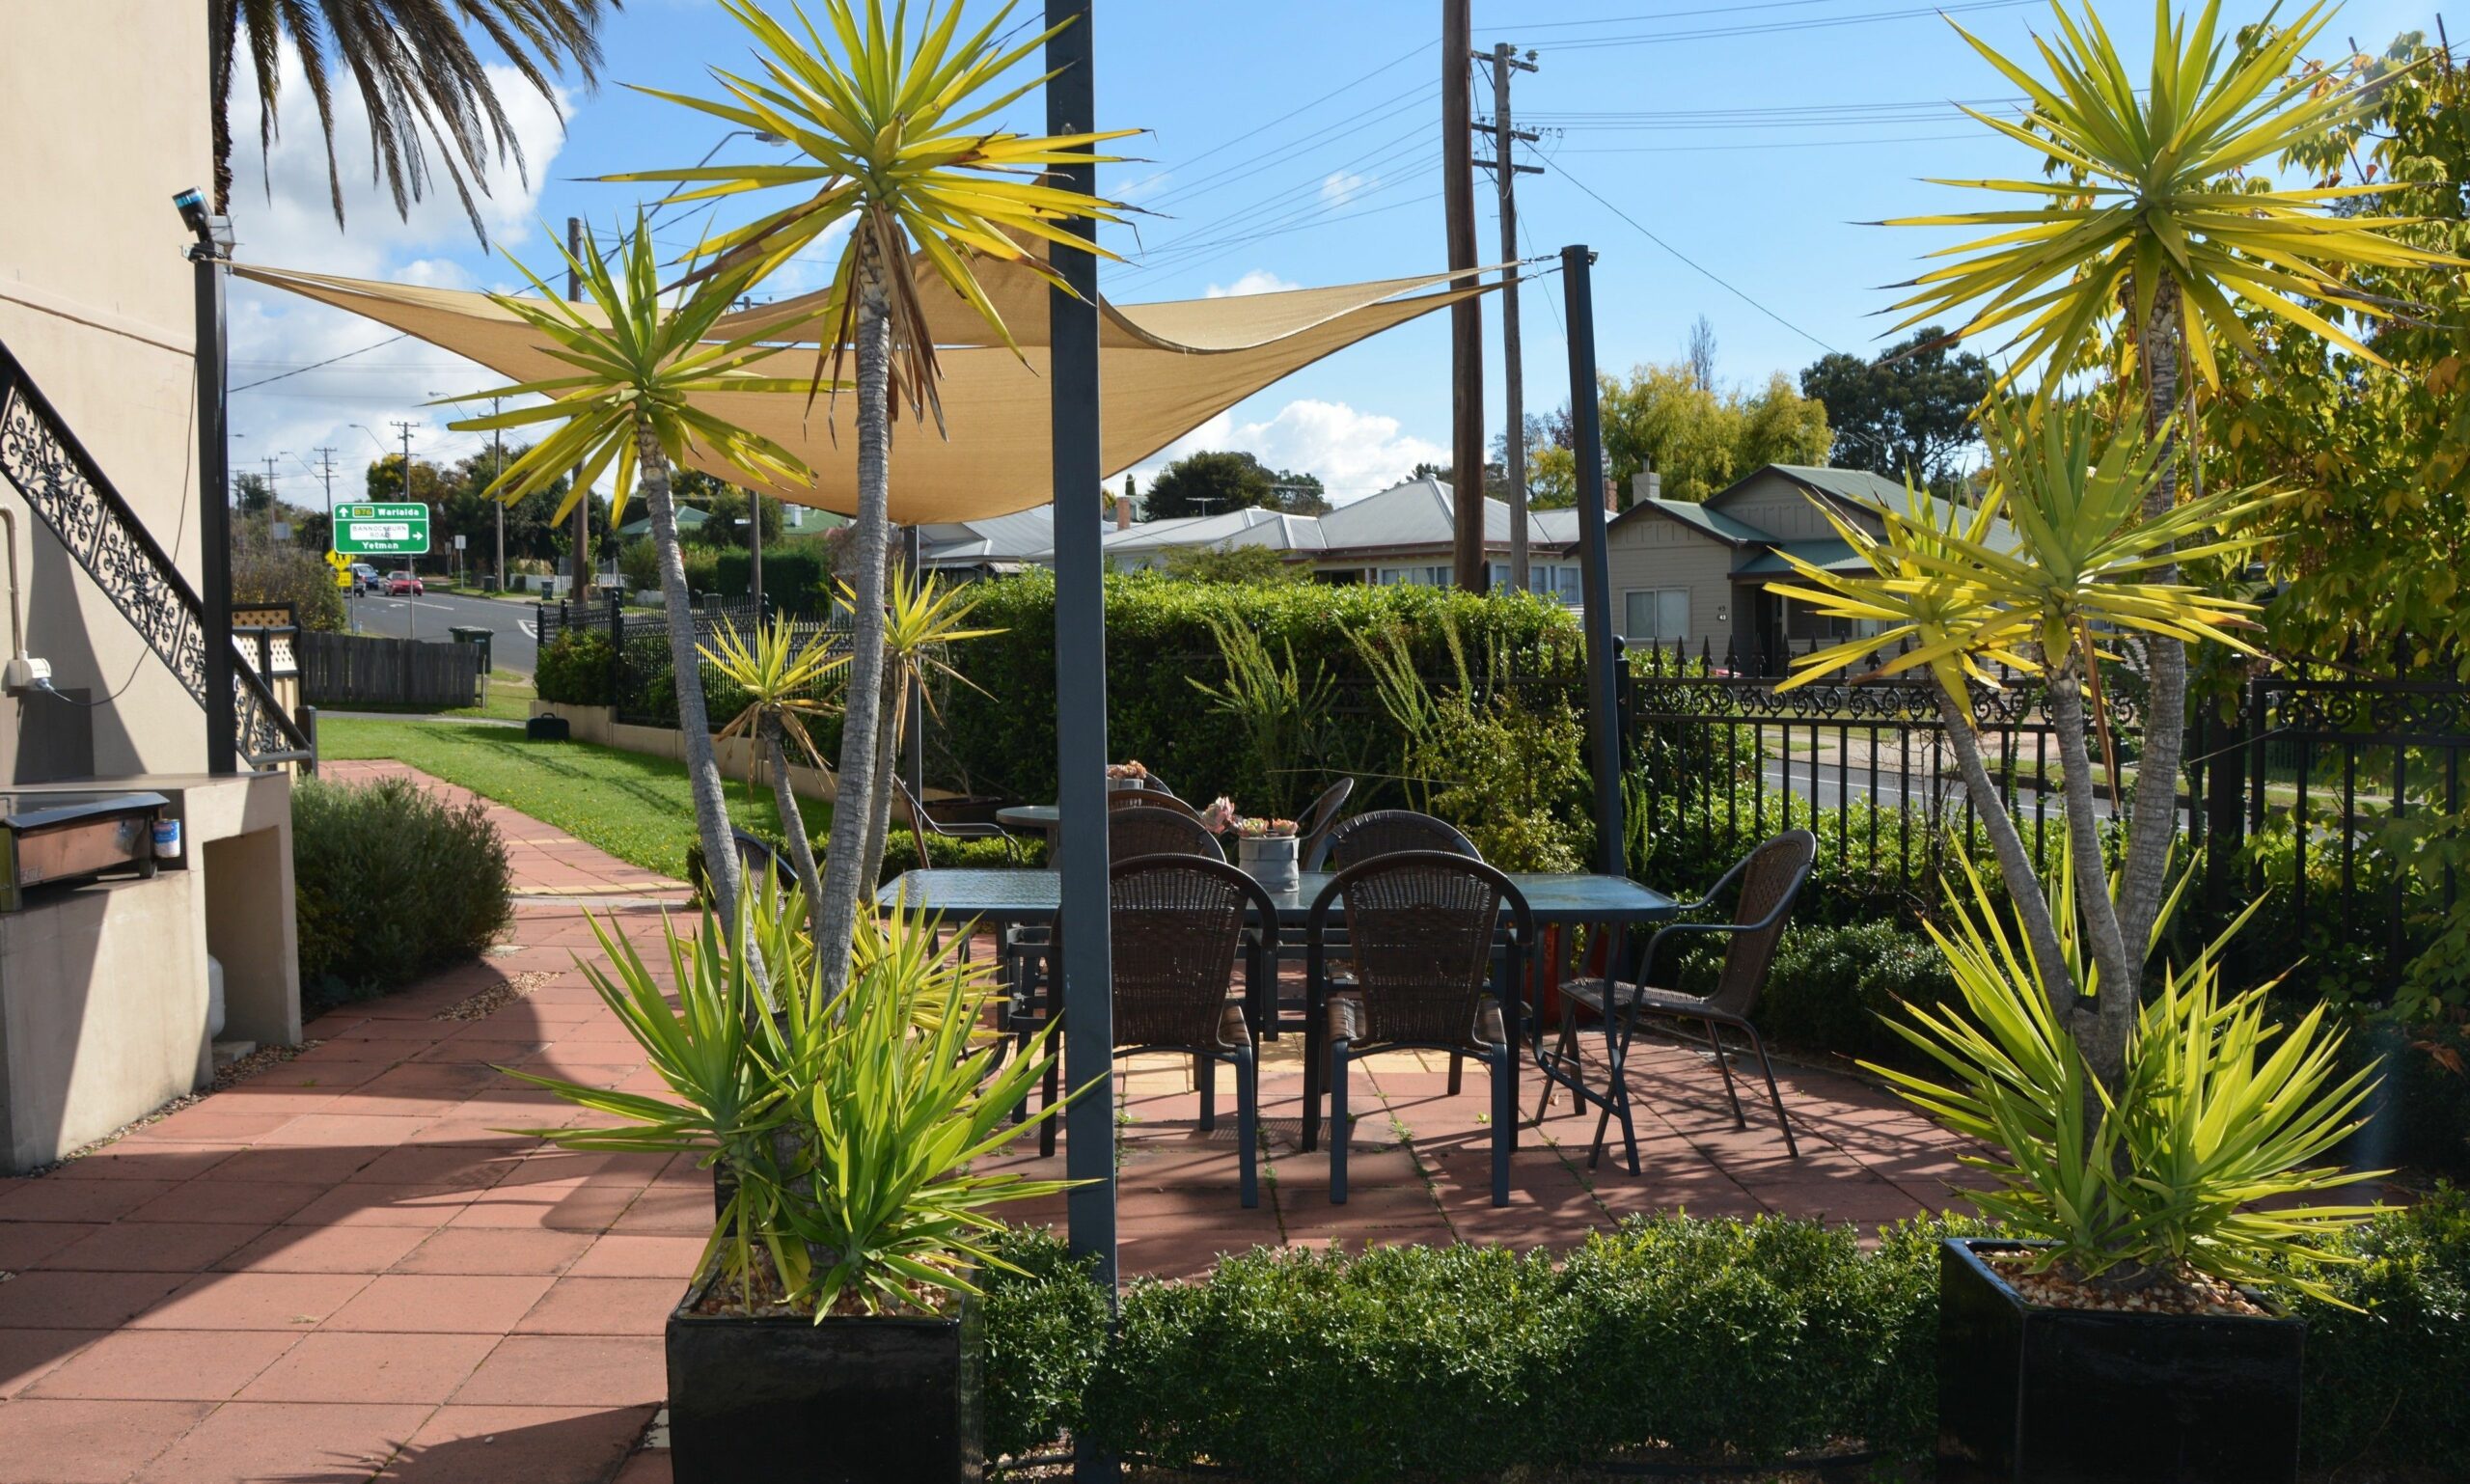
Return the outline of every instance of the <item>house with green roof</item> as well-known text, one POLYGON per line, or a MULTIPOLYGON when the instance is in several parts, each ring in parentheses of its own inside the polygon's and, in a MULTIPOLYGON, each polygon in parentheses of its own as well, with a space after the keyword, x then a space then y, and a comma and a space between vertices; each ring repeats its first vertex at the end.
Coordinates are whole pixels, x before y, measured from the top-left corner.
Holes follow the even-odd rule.
MULTIPOLYGON (((1830 509, 1874 536, 1882 529, 1881 508, 1901 508, 1907 494, 1902 482, 1860 470, 1770 464, 1758 469, 1701 504, 1662 499, 1651 472, 1633 480, 1633 502, 1607 527, 1607 551, 1615 627, 1633 647, 1653 642, 1669 648, 1678 641, 1694 656, 1702 651, 1736 670, 1775 669, 1783 656, 1860 635, 1862 624, 1826 617, 1765 591, 1767 583, 1792 574, 1785 553, 1825 568, 1868 569, 1826 518, 1830 509)), ((1990 533, 1993 543, 2005 546, 2012 539, 2000 522, 1990 533)))

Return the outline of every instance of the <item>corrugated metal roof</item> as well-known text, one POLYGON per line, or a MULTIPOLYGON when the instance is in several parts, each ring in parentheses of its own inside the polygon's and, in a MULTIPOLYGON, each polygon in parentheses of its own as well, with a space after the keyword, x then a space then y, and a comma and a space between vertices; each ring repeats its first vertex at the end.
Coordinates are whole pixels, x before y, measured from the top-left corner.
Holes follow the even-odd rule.
POLYGON ((1732 544, 1763 542, 1770 539, 1767 533, 1699 503, 1660 498, 1638 500, 1623 519, 1643 510, 1672 518, 1716 539, 1732 544))
POLYGON ((1794 570, 1778 552, 1788 552, 1814 565, 1828 569, 1865 572, 1870 570, 1868 563, 1847 543, 1835 537, 1819 540, 1780 543, 1737 563, 1733 569, 1733 576, 1752 576, 1792 575, 1794 570))

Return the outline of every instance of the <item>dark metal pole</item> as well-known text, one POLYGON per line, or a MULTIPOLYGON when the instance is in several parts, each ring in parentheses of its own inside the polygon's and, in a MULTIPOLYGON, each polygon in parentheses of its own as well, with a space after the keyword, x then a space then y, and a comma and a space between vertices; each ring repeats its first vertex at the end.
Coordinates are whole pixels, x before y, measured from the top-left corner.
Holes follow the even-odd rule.
MULTIPOLYGON (((1056 567, 1056 635, 1060 889, 1059 969, 1064 1009, 1066 1082, 1075 1088, 1096 1085, 1066 1115, 1067 1172, 1082 1184, 1068 1196, 1069 1240, 1075 1253, 1096 1255, 1099 1280, 1112 1292, 1116 1280, 1116 1213, 1109 879, 1104 776, 1108 746, 1105 671, 1105 618, 1099 500, 1102 494, 1096 261, 1087 252, 1055 246, 1051 261, 1073 292, 1050 289, 1052 438, 1056 567)), ((1093 54, 1089 0, 1047 0, 1046 19, 1057 31, 1046 44, 1048 133, 1077 134, 1094 127, 1093 54)), ((1095 167, 1081 164, 1057 171, 1066 188, 1094 192, 1095 167)), ((1078 1466, 1083 1475, 1112 1477, 1114 1470, 1086 1456, 1078 1466)), ((1059 224, 1079 235, 1094 234, 1094 223, 1083 217, 1059 224)))
MULTIPOLYGON (((910 679, 906 709, 903 766, 908 776, 912 796, 922 803, 924 796, 923 760, 923 723, 925 719, 922 677, 914 671, 910 679)), ((902 558, 912 584, 922 583, 923 575, 920 569, 921 540, 919 527, 913 524, 902 529, 902 558)))
POLYGON ((1625 875, 1625 831, 1620 773, 1621 719, 1617 711, 1616 646, 1610 603, 1606 512, 1591 473, 1602 468, 1602 444, 1590 274, 1594 254, 1581 244, 1562 249, 1575 467, 1578 472, 1582 618, 1588 702, 1588 758, 1595 784, 1598 871, 1625 875))
POLYGON ((231 599, 230 487, 224 266, 230 239, 227 218, 201 215, 190 220, 198 240, 186 252, 193 264, 198 441, 200 580, 206 726, 206 769, 210 775, 238 772, 231 599))

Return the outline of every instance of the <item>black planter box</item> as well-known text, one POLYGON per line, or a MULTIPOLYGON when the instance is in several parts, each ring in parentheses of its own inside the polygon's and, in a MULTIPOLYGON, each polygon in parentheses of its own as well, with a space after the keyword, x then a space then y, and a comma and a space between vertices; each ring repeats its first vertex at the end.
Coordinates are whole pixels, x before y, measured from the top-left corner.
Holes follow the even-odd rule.
POLYGON ((676 1484, 943 1484, 982 1478, 980 1323, 976 1300, 965 1298, 955 1318, 834 1318, 818 1324, 799 1317, 696 1316, 689 1312, 705 1285, 698 1284, 666 1322, 666 1346, 672 1474, 676 1484))
POLYGON ((526 725, 526 739, 533 741, 567 741, 570 735, 570 724, 566 718, 553 715, 537 715, 529 719, 526 725))
POLYGON ((2287 1484, 2297 1472, 2303 1321, 2282 1318, 2182 1316, 2058 1309, 2028 1305, 1982 1260, 1981 1252, 2017 1250, 2020 1243, 1950 1238, 1940 1252, 1937 1478, 1945 1484, 2287 1484))

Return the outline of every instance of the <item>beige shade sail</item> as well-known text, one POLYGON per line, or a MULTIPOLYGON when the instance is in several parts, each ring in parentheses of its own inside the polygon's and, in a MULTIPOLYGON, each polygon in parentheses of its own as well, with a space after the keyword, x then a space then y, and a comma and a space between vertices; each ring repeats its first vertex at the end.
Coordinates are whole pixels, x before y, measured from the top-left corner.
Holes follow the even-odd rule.
MULTIPOLYGON (((1131 467, 1250 395, 1349 344, 1497 286, 1423 291, 1451 278, 1445 273, 1276 293, 1117 306, 1101 301, 1102 464, 1108 477, 1131 467)), ((921 285, 942 370, 941 398, 947 437, 912 419, 894 424, 889 516, 898 524, 921 524, 989 517, 1047 503, 1052 497, 1046 284, 1026 268, 985 264, 981 280, 1022 349, 1003 348, 981 319, 941 283, 921 285)), ((521 382, 569 373, 530 327, 483 294, 237 264, 235 274, 378 320, 521 382)), ((856 509, 856 443, 851 397, 718 393, 700 400, 714 415, 776 440, 816 472, 810 486, 764 485, 766 494, 848 514, 856 509)), ((750 368, 767 375, 806 375, 814 366, 820 294, 747 310, 721 322, 714 333, 731 338, 763 323, 784 323, 782 350, 750 368)), ((690 456, 708 472, 743 483, 735 470, 690 456)))

